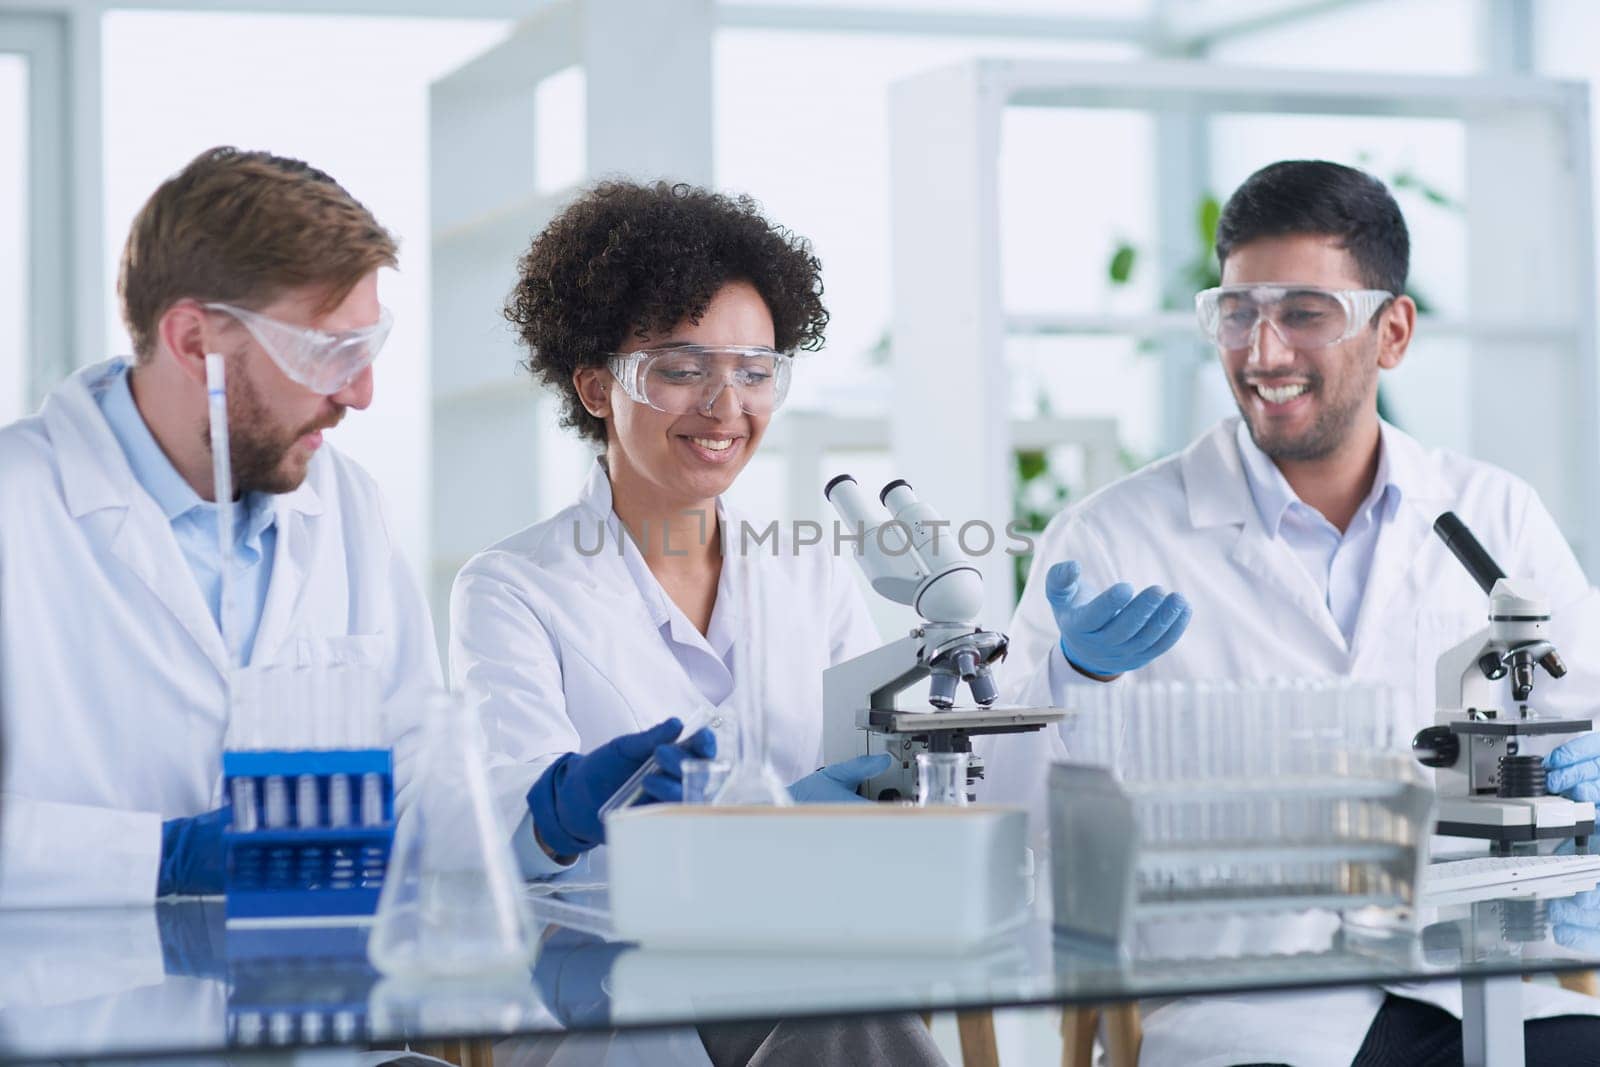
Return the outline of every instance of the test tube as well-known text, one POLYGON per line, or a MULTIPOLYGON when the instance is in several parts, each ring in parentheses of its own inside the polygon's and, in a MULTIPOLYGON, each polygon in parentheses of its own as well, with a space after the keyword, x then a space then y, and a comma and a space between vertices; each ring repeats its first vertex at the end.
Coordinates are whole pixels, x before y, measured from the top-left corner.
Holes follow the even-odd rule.
POLYGON ((300 1023, 302 1042, 309 1045, 319 1044, 323 1038, 324 1018, 320 1012, 312 1011, 302 1012, 300 1023))
POLYGON ((235 1034, 236 1044, 248 1046, 259 1044, 263 1030, 263 1020, 259 1012, 249 1011, 239 1013, 236 1021, 235 1034))
POLYGON ((351 1041, 358 1035, 359 1021, 355 1012, 348 1010, 340 1010, 333 1015, 332 1030, 334 1040, 339 1043, 347 1043, 351 1041))
POLYGON ((286 779, 280 775, 274 775, 264 778, 264 823, 267 829, 280 829, 287 828, 289 824, 289 793, 286 779))
POLYGON ((237 832, 253 832, 259 828, 259 812, 254 778, 246 777, 234 777, 229 784, 233 807, 233 829, 237 832))
POLYGON ((360 709, 360 742, 362 747, 375 748, 385 747, 382 726, 382 711, 380 706, 378 677, 372 668, 362 668, 362 677, 360 709))
POLYGON ((293 696, 289 710, 291 717, 292 727, 289 747, 296 749, 307 749, 314 746, 312 723, 313 706, 315 702, 318 671, 307 667, 300 667, 294 671, 293 696))
POLYGON ((272 1012, 268 1020, 269 1037, 272 1044, 277 1045, 286 1045, 292 1042, 294 1038, 295 1022, 294 1016, 287 1012, 272 1012))
POLYGON ((352 821, 352 788, 350 776, 346 774, 333 774, 329 780, 328 823, 329 827, 348 827, 352 821))
POLYGON ((315 829, 319 822, 319 805, 318 786, 316 774, 300 774, 296 781, 296 823, 300 829, 315 829))
POLYGON ((384 822, 383 784, 381 775, 375 772, 367 772, 362 775, 360 804, 361 824, 366 827, 381 826, 384 822))

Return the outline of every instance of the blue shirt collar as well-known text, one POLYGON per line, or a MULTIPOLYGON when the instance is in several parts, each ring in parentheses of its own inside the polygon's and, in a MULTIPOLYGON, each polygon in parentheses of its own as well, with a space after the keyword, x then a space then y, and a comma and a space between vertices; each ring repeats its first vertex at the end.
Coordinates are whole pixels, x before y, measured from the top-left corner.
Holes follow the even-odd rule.
MULTIPOLYGON (((1254 442, 1245 419, 1240 419, 1235 433, 1249 490, 1263 525, 1269 536, 1278 537, 1285 514, 1295 507, 1314 513, 1296 494, 1279 468, 1254 442)), ((1390 440, 1390 428, 1380 420, 1380 442, 1379 463, 1371 489, 1355 514, 1360 515, 1381 505, 1385 514, 1392 513, 1404 493, 1390 459, 1395 451, 1390 440)))
MULTIPOLYGON (((151 433, 132 396, 128 364, 121 362, 106 381, 99 398, 100 406, 108 426, 125 455, 134 478, 156 502, 170 523, 197 509, 210 507, 180 475, 151 433)), ((265 494, 251 492, 241 502, 246 514, 246 528, 238 532, 253 542, 272 523, 276 515, 265 494)))

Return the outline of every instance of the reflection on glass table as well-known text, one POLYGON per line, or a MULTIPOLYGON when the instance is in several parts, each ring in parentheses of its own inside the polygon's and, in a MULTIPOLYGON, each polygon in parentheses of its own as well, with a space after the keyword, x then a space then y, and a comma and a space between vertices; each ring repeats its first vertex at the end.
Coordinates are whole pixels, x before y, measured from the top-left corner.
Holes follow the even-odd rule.
POLYGON ((63 1059, 338 1046, 811 1016, 946 1011, 1017 1005, 1086 1005, 1131 999, 1583 970, 1600 967, 1600 888, 1563 885, 1559 896, 1496 897, 1420 910, 1407 927, 1360 927, 1327 912, 1160 918, 1142 922, 1121 948, 1061 939, 1041 917, 970 954, 942 954, 935 937, 900 954, 710 953, 652 950, 610 939, 604 885, 582 864, 564 885, 528 887, 530 909, 540 924, 536 964, 516 981, 440 983, 411 987, 380 980, 366 960, 366 926, 228 928, 215 901, 163 903, 152 909, 0 913, 0 1059, 63 1059))

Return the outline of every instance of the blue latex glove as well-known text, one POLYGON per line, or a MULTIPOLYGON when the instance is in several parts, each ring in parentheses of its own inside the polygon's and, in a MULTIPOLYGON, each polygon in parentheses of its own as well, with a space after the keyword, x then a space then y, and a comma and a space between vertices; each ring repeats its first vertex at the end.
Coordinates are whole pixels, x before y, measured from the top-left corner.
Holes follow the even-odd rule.
POLYGON ((1547 789, 1552 794, 1560 794, 1579 802, 1600 803, 1600 733, 1591 732, 1579 736, 1555 749, 1543 760, 1547 771, 1547 789))
POLYGON ((1551 926, 1551 937, 1557 944, 1589 954, 1600 952, 1600 891, 1588 890, 1566 899, 1552 900, 1548 906, 1548 915, 1551 926))
POLYGON ((1120 582, 1086 603, 1079 603, 1081 567, 1075 560, 1053 565, 1047 573, 1045 591, 1061 635, 1060 646, 1067 661, 1084 673, 1108 677, 1143 667, 1170 649, 1184 634, 1193 612, 1183 596, 1152 586, 1135 595, 1131 585, 1120 582))
POLYGON ((197 816, 168 820, 162 823, 162 845, 156 896, 220 894, 224 887, 225 857, 221 835, 231 818, 231 807, 225 807, 197 816))
POLYGON ((598 811, 654 753, 662 769, 645 777, 643 784, 645 800, 681 800, 680 766, 684 755, 709 758, 716 754, 715 736, 708 728, 673 746, 683 727, 675 716, 644 732, 621 736, 585 755, 569 753, 556 760, 536 782, 526 797, 540 839, 559 856, 575 856, 604 843, 604 828, 598 811))
POLYGON ((792 784, 788 790, 797 803, 839 803, 868 802, 855 791, 862 782, 887 770, 893 761, 888 754, 880 753, 858 757, 841 763, 826 766, 792 784))

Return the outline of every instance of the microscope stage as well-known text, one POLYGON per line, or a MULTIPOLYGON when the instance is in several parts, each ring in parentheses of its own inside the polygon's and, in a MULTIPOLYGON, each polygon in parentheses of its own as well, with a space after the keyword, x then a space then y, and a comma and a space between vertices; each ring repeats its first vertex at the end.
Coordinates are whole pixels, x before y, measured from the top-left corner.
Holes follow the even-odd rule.
POLYGON ((896 709, 866 709, 858 713, 858 725, 873 732, 887 734, 921 734, 958 731, 971 735, 1033 731, 1063 720, 1065 712, 1055 709, 999 707, 995 708, 957 708, 939 711, 916 711, 896 709))
POLYGON ((1513 718, 1497 719, 1456 719, 1443 723, 1452 733, 1488 736, 1527 736, 1545 734, 1577 734, 1589 732, 1592 728, 1592 721, 1588 719, 1545 719, 1537 718, 1521 719, 1513 718))

